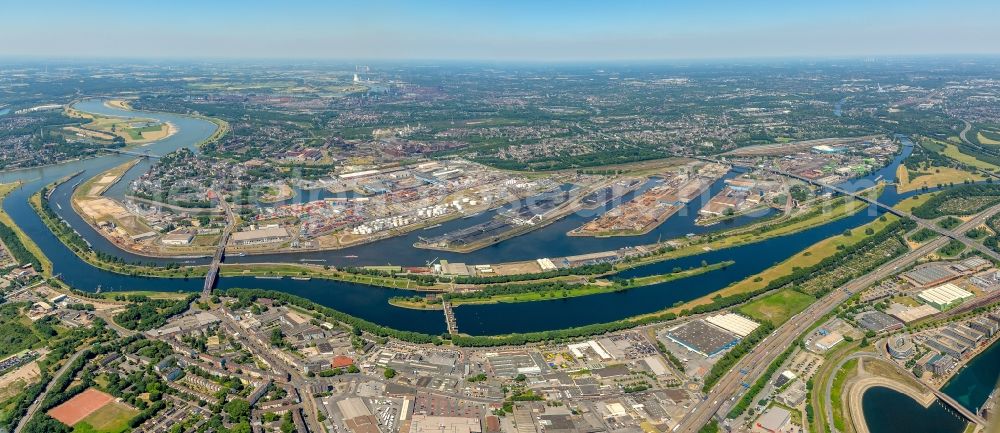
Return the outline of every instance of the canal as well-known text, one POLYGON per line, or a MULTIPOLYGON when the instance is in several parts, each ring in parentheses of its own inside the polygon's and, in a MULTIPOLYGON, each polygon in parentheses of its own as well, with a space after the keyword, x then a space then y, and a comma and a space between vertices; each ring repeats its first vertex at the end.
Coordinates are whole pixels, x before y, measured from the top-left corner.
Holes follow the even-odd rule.
MULTIPOLYGON (((965 420, 940 402, 936 402, 926 409, 906 395, 884 387, 875 387, 865 392, 862 399, 863 412, 871 433, 958 433, 963 432, 967 424, 965 420)), ((965 407, 976 412, 987 400, 1000 379, 1000 342, 995 342, 971 361, 942 387, 942 391, 956 400, 965 407)))

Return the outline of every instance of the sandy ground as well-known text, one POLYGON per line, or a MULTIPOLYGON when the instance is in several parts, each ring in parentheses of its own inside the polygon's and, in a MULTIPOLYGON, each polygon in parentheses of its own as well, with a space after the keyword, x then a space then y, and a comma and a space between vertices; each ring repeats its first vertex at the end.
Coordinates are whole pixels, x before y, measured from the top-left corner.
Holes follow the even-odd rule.
MULTIPOLYGON (((5 401, 23 391, 26 386, 35 382, 40 375, 40 369, 37 361, 33 361, 7 373, 0 377, 0 402, 5 401)), ((39 355, 38 359, 44 358, 49 352, 48 348, 41 348, 36 351, 39 355)))
POLYGON ((114 140, 114 135, 106 133, 87 130, 73 126, 63 128, 66 130, 85 137, 95 138, 99 139, 108 140, 114 140))
POLYGON ((39 367, 37 361, 33 361, 18 368, 0 377, 0 401, 4 401, 22 391, 28 384, 32 383, 39 377, 40 373, 39 367))
POLYGON ((131 106, 127 101, 123 100, 110 100, 105 102, 105 105, 112 108, 116 108, 120 109, 131 110, 131 106))

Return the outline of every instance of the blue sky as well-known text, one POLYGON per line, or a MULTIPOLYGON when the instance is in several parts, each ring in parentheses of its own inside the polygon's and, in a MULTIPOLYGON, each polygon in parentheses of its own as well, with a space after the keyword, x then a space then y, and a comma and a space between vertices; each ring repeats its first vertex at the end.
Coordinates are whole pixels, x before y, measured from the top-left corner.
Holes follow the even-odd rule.
POLYGON ((1000 1, 851 0, 747 1, 710 0, 696 1, 587 1, 478 1, 231 1, 227 0, 91 1, 5 0, 0 15, 0 56, 71 57, 374 59, 443 59, 565 61, 588 60, 637 60, 766 57, 827 57, 936 54, 1000 54, 1000 1))

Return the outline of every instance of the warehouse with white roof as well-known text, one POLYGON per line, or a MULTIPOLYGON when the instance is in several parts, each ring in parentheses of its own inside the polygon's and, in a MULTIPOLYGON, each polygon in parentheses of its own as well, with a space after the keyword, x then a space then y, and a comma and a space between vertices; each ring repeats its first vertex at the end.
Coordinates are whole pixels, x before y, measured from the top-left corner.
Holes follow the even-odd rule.
POLYGON ((918 298, 922 301, 942 311, 959 304, 966 299, 972 298, 974 295, 952 283, 947 283, 923 291, 919 293, 918 298))
POLYGON ((705 320, 709 323, 744 338, 754 331, 759 325, 759 324, 738 314, 729 313, 709 317, 705 320))

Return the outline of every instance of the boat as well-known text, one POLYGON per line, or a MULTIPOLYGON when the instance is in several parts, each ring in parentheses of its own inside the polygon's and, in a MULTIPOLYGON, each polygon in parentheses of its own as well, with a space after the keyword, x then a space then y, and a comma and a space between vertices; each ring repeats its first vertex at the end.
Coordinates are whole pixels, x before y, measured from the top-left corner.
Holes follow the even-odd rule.
POLYGON ((276 280, 281 279, 284 277, 278 276, 256 276, 255 279, 261 279, 276 280))
POLYGON ((463 216, 463 219, 467 219, 475 217, 480 215, 483 212, 479 212, 479 213, 468 215, 463 216))
POLYGON ((424 230, 428 230, 440 227, 443 225, 439 223, 429 226, 425 227, 424 230))
POLYGON ((58 203, 56 203, 57 207, 61 210, 62 210, 62 208, 60 204, 58 203))
POLYGON ((358 256, 356 255, 346 255, 342 257, 346 258, 358 258, 358 256))
POLYGON ((312 279, 309 277, 291 277, 292 280, 304 281, 308 281, 312 279))
POLYGON ((299 260, 301 262, 326 262, 326 259, 308 259, 304 258, 299 260))
POLYGON ((243 257, 246 256, 246 253, 242 252, 235 255, 235 256, 239 257, 243 257))

